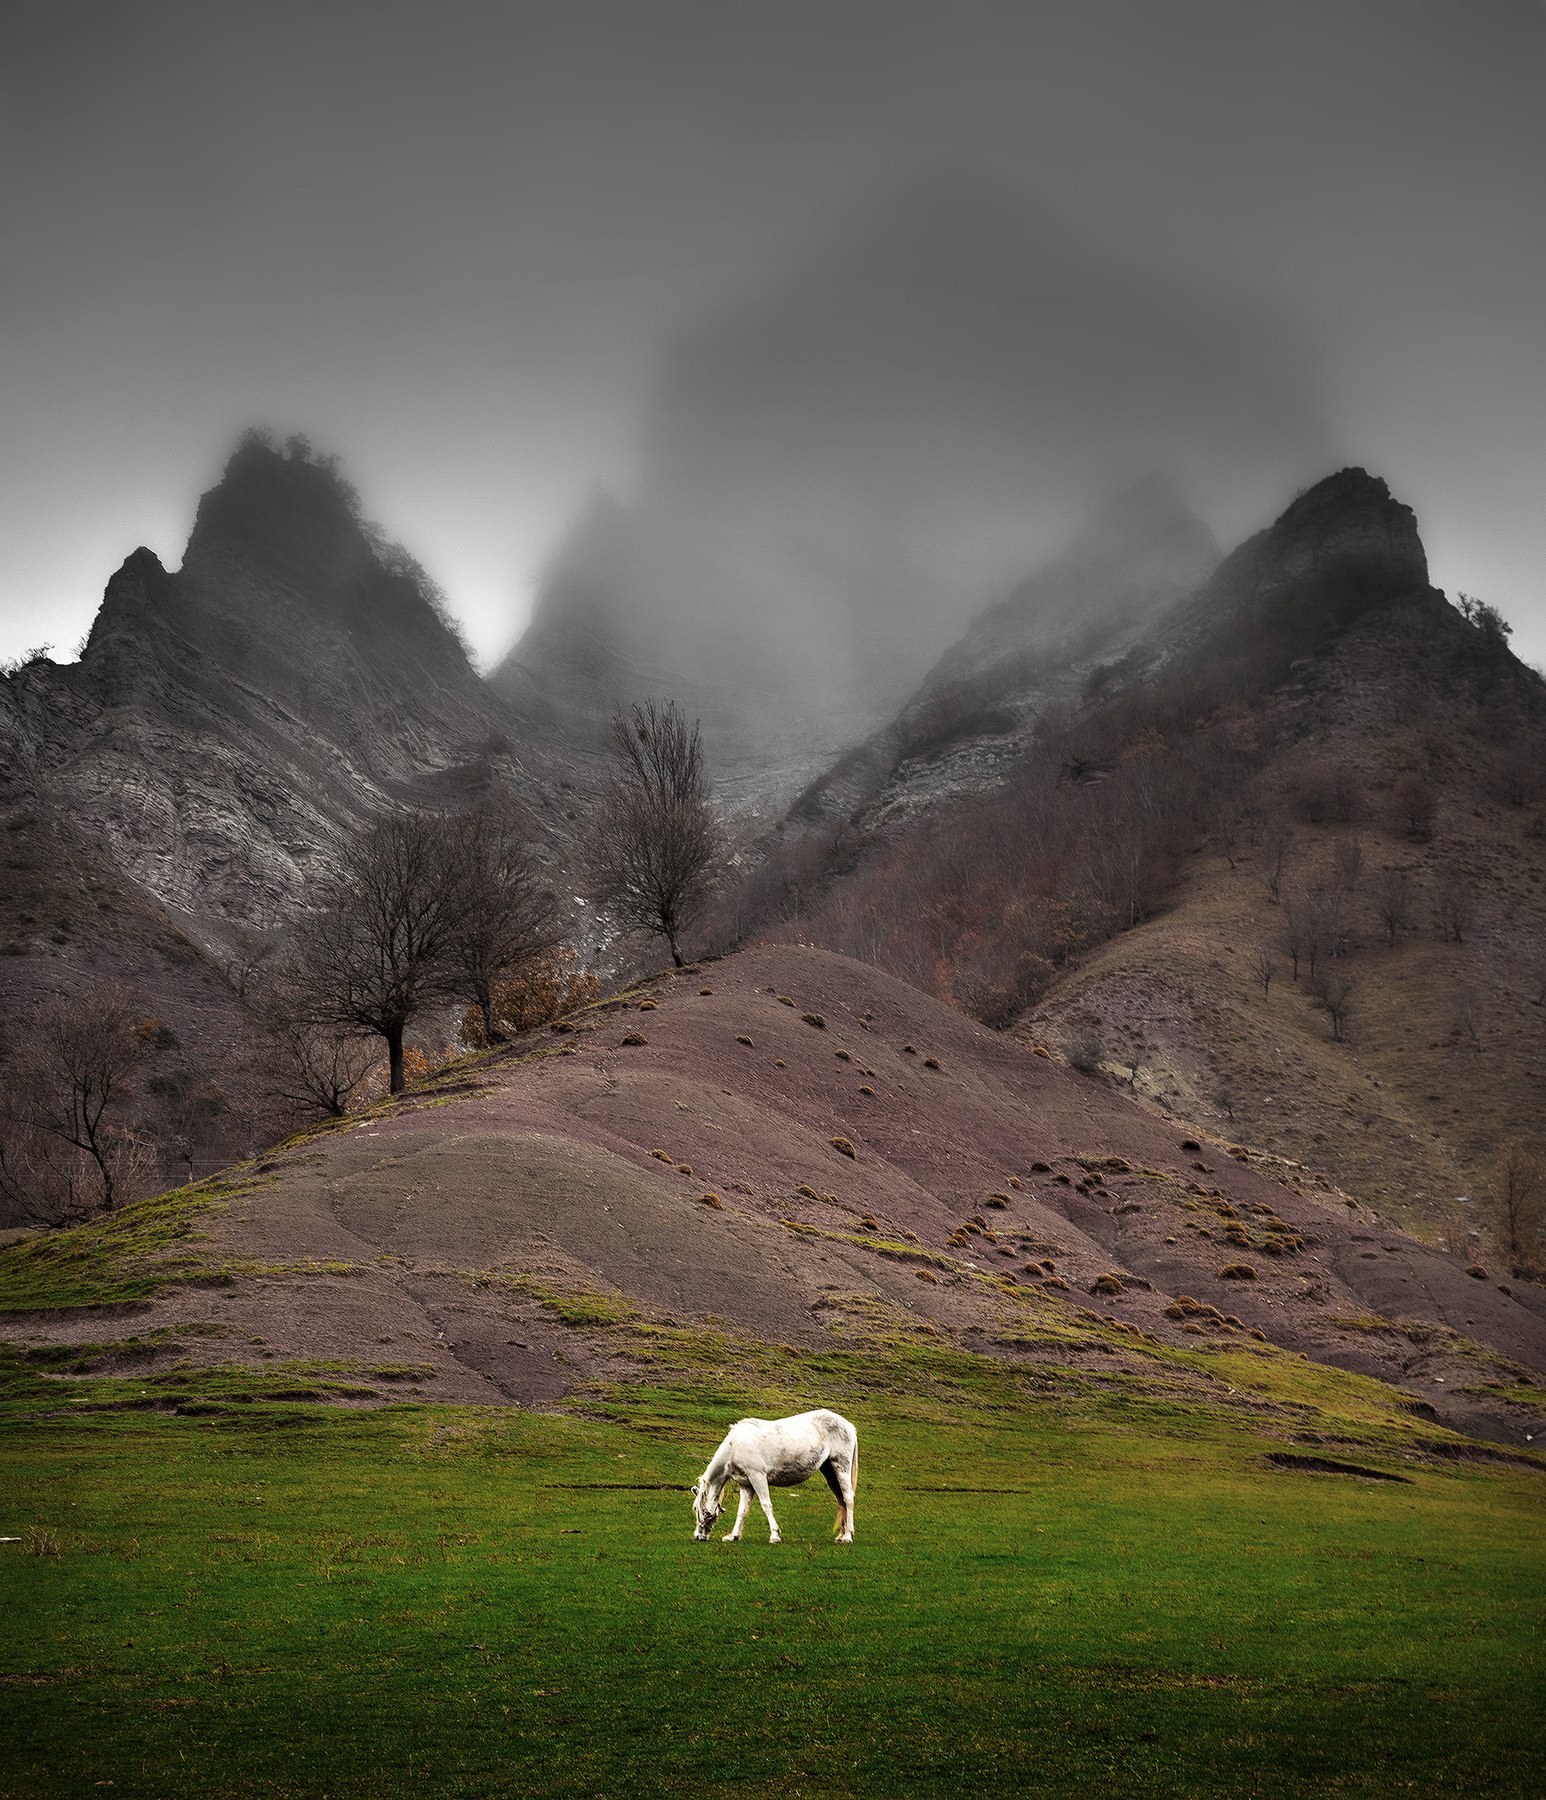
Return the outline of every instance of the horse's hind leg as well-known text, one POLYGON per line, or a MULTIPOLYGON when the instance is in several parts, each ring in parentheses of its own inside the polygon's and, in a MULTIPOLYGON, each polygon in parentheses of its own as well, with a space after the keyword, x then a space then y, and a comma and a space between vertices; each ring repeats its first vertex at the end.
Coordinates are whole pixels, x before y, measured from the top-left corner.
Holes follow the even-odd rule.
POLYGON ((845 1494, 844 1484, 835 1469, 831 1459, 821 1465, 821 1473, 837 1501, 839 1510, 835 1528, 841 1541, 851 1541, 851 1489, 845 1494))
POLYGON ((781 1537, 772 1506, 768 1483, 765 1475, 757 1472, 749 1476, 750 1483, 767 1518, 770 1530, 770 1543, 781 1543, 781 1537))
POLYGON ((830 1484, 838 1495, 840 1510, 837 1542, 852 1543, 854 1531, 854 1505, 856 1485, 856 1457, 823 1466, 830 1484))
POLYGON ((752 1496, 749 1487, 742 1484, 739 1489, 737 1514, 732 1529, 725 1535, 724 1542, 739 1541, 750 1508, 752 1496))

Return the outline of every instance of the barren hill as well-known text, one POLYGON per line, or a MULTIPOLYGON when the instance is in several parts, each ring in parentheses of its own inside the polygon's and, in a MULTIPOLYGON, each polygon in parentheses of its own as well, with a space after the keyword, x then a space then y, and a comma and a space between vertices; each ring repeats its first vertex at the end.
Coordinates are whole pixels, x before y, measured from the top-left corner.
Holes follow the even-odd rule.
POLYGON ((1521 1442, 1529 1414, 1500 1396, 1546 1364, 1546 1326, 1538 1298, 1474 1276, 1305 1170, 1218 1139, 1191 1139, 1131 1101, 879 972, 817 950, 769 946, 654 980, 498 1057, 448 1072, 402 1100, 297 1141, 208 1185, 0 1253, 6 1336, 18 1342, 94 1342, 132 1326, 144 1362, 324 1358, 397 1366, 425 1395, 541 1402, 592 1378, 630 1372, 606 1325, 640 1307, 663 1328, 717 1321, 766 1341, 864 1343, 876 1325, 938 1333, 996 1355, 1035 1354, 1158 1379, 1162 1348, 1281 1347, 1399 1382, 1444 1421, 1521 1442))

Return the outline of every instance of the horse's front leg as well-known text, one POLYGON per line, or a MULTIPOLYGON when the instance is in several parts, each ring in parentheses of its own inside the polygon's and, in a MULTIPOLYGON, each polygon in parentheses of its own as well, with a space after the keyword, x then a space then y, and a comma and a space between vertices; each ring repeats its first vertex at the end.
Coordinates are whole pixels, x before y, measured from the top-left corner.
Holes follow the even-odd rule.
POLYGON ((759 1472, 750 1475, 749 1480, 759 1502, 767 1518, 770 1530, 770 1542, 776 1544, 781 1542, 781 1536, 772 1507, 769 1486, 765 1475, 759 1472))
POLYGON ((726 1533, 723 1541, 730 1542, 739 1541, 750 1508, 752 1497, 751 1490, 743 1483, 739 1488, 737 1514, 731 1530, 726 1533))

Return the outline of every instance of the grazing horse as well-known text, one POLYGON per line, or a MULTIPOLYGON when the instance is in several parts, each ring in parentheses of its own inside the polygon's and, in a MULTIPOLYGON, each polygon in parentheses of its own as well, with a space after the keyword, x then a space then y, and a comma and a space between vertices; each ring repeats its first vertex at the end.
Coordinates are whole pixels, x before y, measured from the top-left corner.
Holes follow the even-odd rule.
POLYGON ((706 1541, 722 1509, 722 1495, 728 1482, 736 1482, 740 1489, 737 1517, 724 1542, 739 1541, 754 1493, 768 1519, 772 1544, 782 1541, 770 1500, 770 1486, 797 1486, 819 1470, 838 1501, 837 1542, 852 1542, 858 1450, 856 1428, 833 1410, 820 1409, 777 1420, 743 1418, 731 1428, 693 1489, 696 1540, 706 1541))

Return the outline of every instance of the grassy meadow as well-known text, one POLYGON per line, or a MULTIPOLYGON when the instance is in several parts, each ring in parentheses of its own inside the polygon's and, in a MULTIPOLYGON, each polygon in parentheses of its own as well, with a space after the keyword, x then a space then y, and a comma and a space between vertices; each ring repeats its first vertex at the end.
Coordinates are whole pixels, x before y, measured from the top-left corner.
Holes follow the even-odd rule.
MULTIPOLYGON (((792 1795, 1030 1793, 1050 1795, 1521 1795, 1538 1791, 1543 1574, 1540 1471, 1414 1461, 1367 1416, 1356 1461, 1408 1476, 1402 1483, 1276 1470, 1264 1460, 1280 1440, 1221 1410, 1114 1390, 1029 1392, 1024 1373, 941 1349, 936 1369, 864 1383, 838 1362, 785 1369, 775 1385, 678 1378, 588 1395, 583 1409, 551 1414, 419 1406, 347 1408, 233 1392, 229 1375, 180 1412, 122 1410, 133 1382, 108 1383, 104 1407, 40 1405, 64 1379, 13 1364, 0 1437, 0 1531, 25 1541, 0 1546, 0 1795, 18 1800, 99 1792, 148 1797, 696 1794, 745 1783, 792 1795), (693 1543, 686 1487, 739 1412, 788 1411, 813 1398, 841 1404, 862 1429, 857 1543, 831 1544, 832 1501, 820 1482, 776 1497, 786 1543, 772 1549, 757 1511, 740 1546, 693 1543)), ((1365 1405, 1356 1380, 1298 1365, 1308 1379, 1346 1386, 1350 1419, 1365 1405)))

